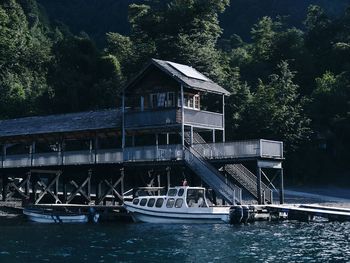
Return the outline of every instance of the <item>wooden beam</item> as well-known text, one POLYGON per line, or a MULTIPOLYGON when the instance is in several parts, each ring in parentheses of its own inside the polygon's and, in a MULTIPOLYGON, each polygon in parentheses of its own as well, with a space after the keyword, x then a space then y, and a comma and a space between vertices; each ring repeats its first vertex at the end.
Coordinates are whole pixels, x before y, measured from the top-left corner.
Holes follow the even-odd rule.
POLYGON ((38 204, 45 195, 48 194, 52 196, 55 199, 56 203, 61 203, 60 199, 58 197, 57 192, 56 194, 52 192, 51 187, 55 186, 55 191, 54 189, 55 193, 58 186, 59 178, 61 174, 60 172, 57 172, 56 175, 48 185, 46 185, 41 179, 36 183, 42 188, 42 192, 39 195, 38 199, 35 202, 35 204, 38 204))
MULTIPOLYGON (((102 182, 106 185, 108 186, 108 190, 102 195, 97 199, 96 198, 96 203, 98 204, 102 202, 107 196, 108 195, 111 193, 116 196, 122 201, 123 201, 123 192, 121 195, 116 189, 117 185, 123 183, 124 175, 122 174, 118 180, 114 183, 107 182, 109 181, 105 179, 99 183, 103 184, 102 183, 102 182)), ((121 187, 122 189, 124 188, 122 187, 121 187)))
POLYGON ((80 186, 73 180, 70 181, 70 184, 74 186, 76 189, 75 191, 68 196, 67 201, 66 203, 70 203, 77 195, 79 192, 89 203, 91 200, 91 178, 91 172, 89 172, 88 176, 83 182, 80 186), (84 188, 87 184, 87 191, 84 190, 84 188))
POLYGON ((7 185, 7 189, 11 189, 12 187, 12 191, 8 194, 6 194, 5 199, 6 201, 13 197, 15 193, 17 193, 25 199, 29 199, 30 198, 29 191, 28 186, 29 188, 30 179, 30 175, 27 174, 27 177, 24 179, 17 185, 13 182, 8 183, 7 185), (25 190, 23 191, 22 189, 24 188, 25 190))

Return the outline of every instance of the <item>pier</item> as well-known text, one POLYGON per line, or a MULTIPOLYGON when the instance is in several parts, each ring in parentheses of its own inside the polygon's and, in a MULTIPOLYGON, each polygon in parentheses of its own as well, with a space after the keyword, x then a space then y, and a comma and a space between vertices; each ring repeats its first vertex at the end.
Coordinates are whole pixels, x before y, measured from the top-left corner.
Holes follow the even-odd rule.
POLYGON ((214 191, 216 198, 220 204, 243 204, 242 196, 248 194, 259 204, 272 204, 274 199, 273 192, 278 193, 278 203, 284 203, 283 170, 283 142, 261 139, 234 141, 227 141, 225 130, 225 100, 229 92, 191 67, 167 61, 152 59, 146 67, 125 86, 121 95, 122 103, 118 108, 97 111, 30 117, 0 121, 0 170, 2 201, 21 199, 24 205, 50 205, 57 204, 68 207, 72 205, 121 206, 125 197, 130 195, 133 190, 140 187, 157 187, 166 189, 170 186, 181 185, 184 178, 192 185, 201 185, 214 191))
POLYGON ((310 222, 315 220, 315 218, 319 218, 330 221, 338 221, 342 222, 346 221, 350 221, 350 208, 343 208, 317 205, 313 204, 288 204, 284 205, 261 205, 239 206, 232 206, 230 210, 230 223, 235 224, 259 221, 263 220, 267 221, 274 220, 285 220, 306 222, 310 222))

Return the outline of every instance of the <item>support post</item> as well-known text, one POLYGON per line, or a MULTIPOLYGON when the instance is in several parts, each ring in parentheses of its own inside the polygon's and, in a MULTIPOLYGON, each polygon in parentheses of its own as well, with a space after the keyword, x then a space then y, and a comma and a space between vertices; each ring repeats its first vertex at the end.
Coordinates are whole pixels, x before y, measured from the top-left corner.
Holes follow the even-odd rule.
POLYGON ((3 145, 1 151, 2 149, 2 162, 1 166, 3 169, 4 165, 4 162, 6 158, 6 144, 3 145))
POLYGON ((91 138, 89 141, 89 152, 90 156, 89 160, 90 158, 90 163, 94 163, 94 159, 93 154, 94 154, 93 149, 93 141, 91 138))
POLYGON ((280 171, 280 181, 279 194, 280 204, 284 204, 284 175, 283 168, 281 168, 280 171))
POLYGON ((94 160, 95 165, 98 161, 98 156, 99 142, 97 133, 95 134, 94 143, 94 156, 95 154, 94 159, 94 160))
POLYGON ((212 142, 215 143, 216 141, 215 129, 213 129, 212 132, 212 142))
POLYGON ((8 181, 8 176, 3 174, 2 177, 2 201, 6 201, 7 193, 7 188, 9 180, 8 181))
POLYGON ((222 117, 223 125, 222 136, 222 140, 224 143, 226 139, 225 136, 225 96, 223 93, 222 98, 222 117))
POLYGON ((191 130, 190 128, 190 145, 192 148, 193 144, 193 126, 190 126, 191 130))
POLYGON ((169 189, 171 185, 170 180, 171 167, 170 169, 169 165, 166 169, 167 177, 167 191, 169 189))
POLYGON ((63 182, 63 203, 65 203, 66 205, 67 201, 67 179, 64 179, 63 182))
MULTIPOLYGON (((160 174, 158 174, 157 177, 157 184, 159 185, 156 185, 160 188, 161 187, 161 183, 160 174)), ((158 196, 162 193, 160 192, 162 191, 158 190, 158 196)))
POLYGON ((31 165, 32 167, 34 164, 34 159, 35 151, 35 147, 36 145, 34 140, 30 146, 30 151, 31 165))
POLYGON ((88 172, 89 182, 88 180, 87 187, 87 197, 88 195, 90 202, 91 200, 91 183, 92 171, 93 173, 92 169, 89 169, 88 172))
POLYGON ((132 147, 135 147, 135 134, 132 134, 132 147))
POLYGON ((125 193, 124 186, 124 181, 125 173, 125 169, 124 166, 121 170, 121 191, 122 201, 124 201, 124 191, 125 193))
POLYGON ((123 90, 122 97, 122 148, 124 151, 125 145, 125 93, 123 90))
POLYGON ((61 165, 64 165, 64 157, 65 145, 65 141, 66 140, 62 139, 59 145, 60 149, 61 159, 61 165))
POLYGON ((160 158, 159 154, 160 156, 159 151, 158 145, 159 141, 158 134, 159 133, 155 134, 155 138, 156 150, 156 159, 159 159, 160 158))
POLYGON ((27 176, 25 186, 25 195, 28 196, 28 200, 30 196, 30 185, 31 173, 30 171, 25 175, 27 176))
POLYGON ((184 150, 185 142, 185 137, 184 120, 184 93, 183 86, 181 83, 181 124, 182 128, 181 126, 182 131, 181 129, 182 140, 181 145, 182 143, 182 147, 184 150))
POLYGON ((101 203, 101 199, 99 198, 101 198, 102 190, 102 182, 104 181, 100 180, 96 185, 96 194, 95 205, 99 205, 101 203))
POLYGON ((166 133, 166 143, 168 146, 170 141, 169 134, 170 133, 166 133))
POLYGON ((260 168, 258 164, 257 165, 257 193, 258 203, 259 205, 262 204, 262 199, 261 184, 261 166, 260 168))

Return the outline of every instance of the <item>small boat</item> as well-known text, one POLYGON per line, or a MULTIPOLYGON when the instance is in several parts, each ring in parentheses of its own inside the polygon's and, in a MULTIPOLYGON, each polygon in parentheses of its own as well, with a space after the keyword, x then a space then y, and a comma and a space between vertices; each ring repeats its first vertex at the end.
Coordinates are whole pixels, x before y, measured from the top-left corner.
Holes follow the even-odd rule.
POLYGON ((125 201, 124 206, 131 216, 134 222, 161 223, 225 223, 229 222, 229 206, 210 206, 205 194, 205 188, 197 187, 182 186, 180 187, 174 187, 169 189, 166 195, 162 196, 147 196, 137 197, 131 201, 125 201))
POLYGON ((80 214, 62 211, 58 212, 51 209, 26 208, 23 210, 23 214, 27 216, 30 221, 41 223, 86 223, 90 220, 89 219, 88 215, 84 214, 80 214))

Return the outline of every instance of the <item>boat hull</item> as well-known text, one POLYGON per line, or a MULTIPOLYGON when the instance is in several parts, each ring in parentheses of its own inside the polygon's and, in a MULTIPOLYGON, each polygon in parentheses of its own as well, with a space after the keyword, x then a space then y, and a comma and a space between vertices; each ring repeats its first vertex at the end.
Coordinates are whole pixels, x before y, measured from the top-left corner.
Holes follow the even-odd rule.
POLYGON ((27 216, 30 221, 41 223, 87 223, 88 221, 88 216, 86 215, 63 215, 49 214, 37 212, 36 211, 24 210, 23 213, 27 216))
POLYGON ((222 213, 211 213, 208 208, 207 211, 200 211, 194 212, 184 211, 176 213, 177 212, 167 212, 165 213, 161 211, 149 211, 140 209, 130 206, 126 206, 126 208, 130 214, 134 222, 155 223, 188 223, 193 224, 197 223, 202 224, 214 224, 227 223, 229 220, 229 213, 224 212, 222 213))

